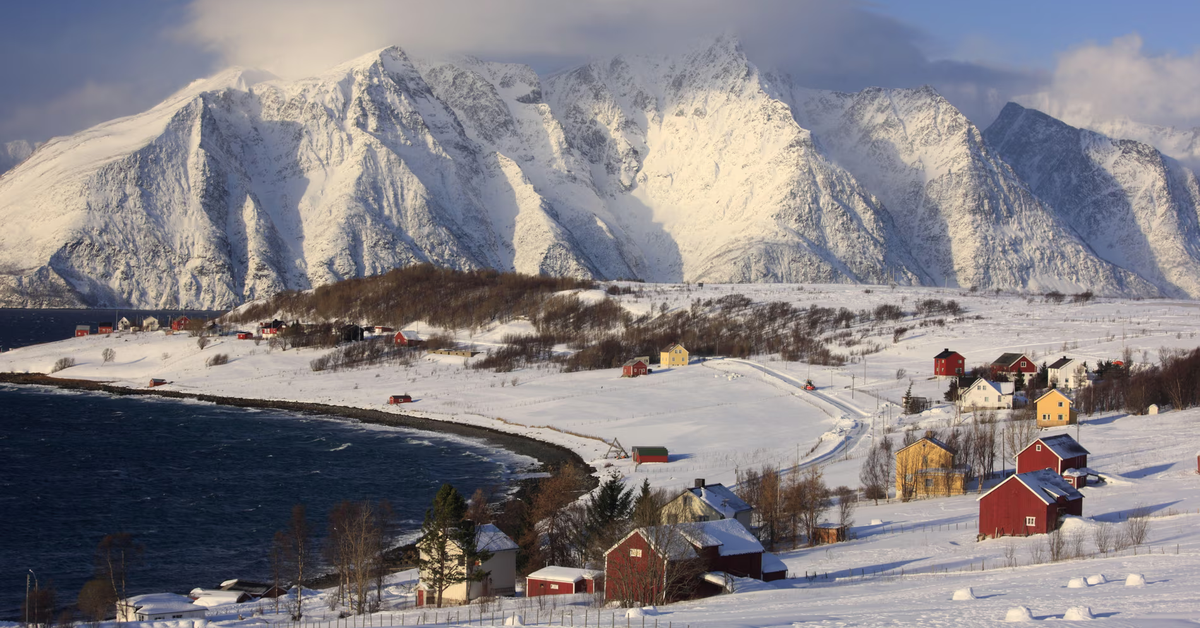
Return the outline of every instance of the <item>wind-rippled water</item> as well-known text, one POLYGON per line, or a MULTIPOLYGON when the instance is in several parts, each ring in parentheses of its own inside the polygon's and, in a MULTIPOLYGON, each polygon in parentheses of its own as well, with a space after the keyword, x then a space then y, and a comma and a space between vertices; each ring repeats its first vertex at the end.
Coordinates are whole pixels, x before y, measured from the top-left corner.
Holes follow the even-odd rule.
POLYGON ((478 487, 501 484, 518 458, 481 442, 413 430, 403 430, 269 410, 255 410, 156 398, 124 397, 32 387, 0 386, 0 584, 0 618, 16 618, 23 597, 25 574, 32 568, 43 585, 53 580, 60 604, 72 602, 92 571, 94 548, 105 534, 130 531, 145 548, 143 562, 132 571, 129 592, 171 591, 184 593, 197 586, 211 587, 228 578, 266 579, 269 573, 267 552, 275 531, 285 526, 294 503, 305 503, 311 523, 321 530, 330 507, 342 500, 390 500, 401 533, 416 531, 435 492, 446 481, 468 496, 478 487))

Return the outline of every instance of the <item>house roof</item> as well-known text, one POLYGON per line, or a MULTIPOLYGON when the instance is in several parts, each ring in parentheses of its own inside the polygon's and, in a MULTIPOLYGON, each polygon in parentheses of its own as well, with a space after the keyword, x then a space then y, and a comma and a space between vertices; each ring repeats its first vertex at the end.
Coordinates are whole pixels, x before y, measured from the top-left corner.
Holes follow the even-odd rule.
POLYGON ((946 348, 941 352, 934 356, 934 359, 946 359, 952 356, 957 355, 962 356, 956 352, 946 348))
POLYGON ((687 489, 702 501, 727 518, 734 518, 737 513, 748 511, 754 509, 722 484, 713 484, 698 488, 687 489))
POLYGON ((927 441, 944 450, 953 454, 954 450, 944 443, 934 437, 926 436, 907 446, 902 448, 896 452, 897 456, 901 452, 922 442, 927 441))
POLYGON ((977 501, 984 499, 992 492, 1009 482, 1016 481, 1024 485, 1037 497, 1046 504, 1054 504, 1059 497, 1063 497, 1068 501, 1073 501, 1084 498, 1082 494, 1068 483, 1057 473, 1051 469, 1042 469, 1011 476, 979 497, 977 501))
POLYGON ((552 566, 548 566, 529 574, 526 578, 555 582, 576 583, 588 579, 595 579, 603 573, 597 570, 552 566))
POLYGON ((659 456, 664 456, 668 455, 668 451, 666 447, 658 446, 635 446, 631 449, 637 453, 644 455, 659 456))
POLYGON ((79 330, 90 330, 91 325, 77 325, 76 328, 77 332, 79 330))
POLYGON ((1049 389, 1044 393, 1034 400, 1035 404, 1039 402, 1043 399, 1051 395, 1055 395, 1056 394, 1062 397, 1068 401, 1068 403, 1073 403, 1070 398, 1057 389, 1049 389))
POLYGON ((1064 356, 1058 360, 1048 366, 1048 369, 1060 369, 1065 367, 1076 360, 1064 356))
POLYGON ((701 548, 718 547, 719 556, 730 556, 754 553, 762 553, 764 550, 760 542, 739 522, 734 519, 723 519, 721 520, 682 524, 681 529, 682 534, 694 545, 701 548))
POLYGON ((407 340, 420 340, 420 337, 418 333, 412 330, 402 330, 396 333, 403 337, 407 340))
POLYGON ((991 392, 995 392, 1000 395, 1010 395, 1014 394, 1015 386, 1014 382, 995 382, 981 378, 977 378, 968 388, 968 390, 977 388, 981 389, 985 387, 989 388, 991 392))
POLYGON ((190 599, 184 596, 172 593, 151 593, 130 597, 125 600, 126 605, 130 606, 138 612, 148 615, 169 613, 205 611, 204 607, 194 605, 190 599))
POLYGON ((775 555, 769 552, 764 551, 762 555, 762 572, 765 574, 783 572, 787 572, 787 565, 775 555))
POLYGON ((682 344, 678 343, 673 343, 663 350, 663 352, 669 352, 673 350, 673 349, 677 347, 686 351, 686 348, 682 344))
POLYGON ((648 364, 646 358, 634 358, 626 361, 622 366, 632 366, 640 362, 645 365, 648 364))
POLYGON ((518 549, 518 545, 495 525, 490 523, 476 526, 476 545, 478 550, 492 552, 492 553, 518 549))
POLYGON ((1072 458, 1083 455, 1088 455, 1090 452, 1084 448, 1068 434, 1063 433, 1051 436, 1041 437, 1036 439, 1019 452, 1018 455, 1037 443, 1040 442, 1059 458, 1064 459, 1072 458))
POLYGON ((1010 366, 1026 356, 1022 353, 1003 353, 1000 357, 995 360, 993 364, 1006 366, 1010 366))

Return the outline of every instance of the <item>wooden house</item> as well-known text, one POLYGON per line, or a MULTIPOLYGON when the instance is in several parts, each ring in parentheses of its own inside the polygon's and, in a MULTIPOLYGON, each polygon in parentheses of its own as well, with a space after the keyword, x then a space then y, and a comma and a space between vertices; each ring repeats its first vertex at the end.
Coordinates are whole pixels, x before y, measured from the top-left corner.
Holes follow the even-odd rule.
POLYGON ((396 346, 415 347, 421 346, 425 343, 416 332, 411 330, 402 330, 395 333, 394 338, 394 343, 396 346))
POLYGON ((948 446, 932 436, 928 431, 924 437, 896 452, 895 457, 896 495, 902 500, 959 495, 965 494, 965 481, 966 469, 954 463, 955 452, 948 446))
POLYGON ((1022 353, 1004 353, 990 365, 990 369, 993 374, 1004 373, 1014 376, 1019 373, 1029 375, 1037 372, 1037 366, 1035 362, 1022 353))
POLYGON ((1057 389, 1050 389, 1034 401, 1037 426, 1041 428, 1071 425, 1077 423, 1077 411, 1072 408, 1073 401, 1057 389))
POLYGON ((660 352, 660 360, 659 364, 660 368, 669 368, 686 366, 689 362, 689 354, 686 348, 681 344, 675 343, 660 352))
POLYGON ((1051 468, 1012 475, 979 498, 979 533, 981 537, 1018 536, 1047 533, 1058 528, 1064 515, 1082 516, 1083 495, 1051 468))
POLYGON ((181 316, 171 321, 170 326, 171 330, 176 332, 184 330, 190 322, 190 319, 186 316, 181 316))
POLYGON ((662 523, 666 524, 690 522, 700 522, 727 519, 738 520, 745 528, 751 528, 753 508, 722 484, 706 484, 704 479, 695 479, 693 487, 685 490, 677 497, 663 506, 661 513, 662 523))
POLYGON ((114 329, 114 325, 111 323, 97 323, 97 333, 102 335, 107 334, 113 333, 114 329))
POLYGON ((1011 382, 993 382, 981 377, 976 379, 966 388, 959 388, 957 404, 963 410, 977 409, 1012 409, 1015 389, 1015 384, 1011 382))
POLYGON ((934 375, 938 377, 947 377, 960 376, 965 373, 965 358, 960 354, 947 348, 941 352, 934 356, 934 375))
POLYGON ((265 337, 272 337, 278 335, 287 326, 285 322, 276 319, 271 321, 263 322, 259 324, 259 335, 265 337))
POLYGON ((818 525, 814 531, 814 537, 812 541, 814 545, 832 544, 846 541, 848 537, 848 527, 843 525, 829 523, 818 525))
POLYGON ((1061 475, 1076 488, 1081 488, 1087 484, 1087 475, 1096 475, 1087 468, 1089 452, 1069 435, 1064 433, 1037 438, 1016 454, 1016 472, 1021 473, 1043 469, 1050 469, 1061 475))
POLYGON ((1089 382, 1086 368, 1081 361, 1064 356, 1047 367, 1048 384, 1054 387, 1071 390, 1087 386, 1089 382))
POLYGON ((529 574, 526 578, 525 597, 535 597, 547 595, 565 595, 579 593, 594 593, 598 591, 603 591, 603 571, 553 566, 548 566, 529 574))
MULTIPOLYGON (((487 574, 482 581, 462 582, 449 586, 442 594, 442 606, 465 605, 482 597, 509 596, 515 594, 516 572, 517 544, 493 524, 476 525, 476 546, 478 550, 490 552, 492 557, 473 568, 483 570, 487 574)), ((436 603, 437 591, 430 589, 423 576, 418 585, 416 602, 418 606, 436 603)), ((452 543, 451 554, 461 556, 461 550, 452 543)), ((426 555, 422 552, 422 558, 427 559, 426 555)))
POLYGON ((128 331, 134 326, 132 322, 126 317, 121 317, 117 322, 116 326, 118 330, 123 331, 128 331))
POLYGON ((241 340, 251 340, 254 338, 254 334, 250 332, 242 331, 238 331, 236 334, 236 339, 241 340))
POLYGON ((632 448, 632 456, 636 464, 647 463, 664 463, 669 461, 669 456, 667 448, 659 446, 636 446, 632 448))
POLYGON ((75 337, 81 337, 90 335, 91 331, 91 325, 77 325, 75 328, 75 337))
POLYGON ((648 374, 648 370, 649 357, 638 357, 627 361, 622 366, 622 377, 635 377, 648 374))
POLYGON ((400 395, 391 395, 388 400, 388 404, 394 404, 411 403, 412 399, 410 395, 406 394, 400 395))

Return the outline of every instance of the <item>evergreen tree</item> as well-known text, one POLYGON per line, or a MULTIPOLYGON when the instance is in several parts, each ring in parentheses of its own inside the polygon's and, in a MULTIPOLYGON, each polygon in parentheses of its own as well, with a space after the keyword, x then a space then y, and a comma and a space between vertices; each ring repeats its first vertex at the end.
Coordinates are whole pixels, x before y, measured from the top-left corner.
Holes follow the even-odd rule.
MULTIPOLYGON (((609 476, 592 496, 586 507, 585 516, 585 528, 589 546, 602 547, 607 548, 618 532, 623 532, 633 509, 633 489, 624 489, 620 477, 614 474, 609 476)), ((644 484, 644 490, 649 491, 649 487, 644 484)))
POLYGON ((491 553, 477 549, 475 524, 466 519, 467 502, 451 484, 443 484, 434 499, 432 506, 427 512, 422 528, 423 537, 417 544, 419 551, 418 565, 423 583, 436 593, 435 604, 439 609, 442 605, 444 591, 450 587, 459 583, 481 581, 487 573, 475 568, 490 558, 491 553))

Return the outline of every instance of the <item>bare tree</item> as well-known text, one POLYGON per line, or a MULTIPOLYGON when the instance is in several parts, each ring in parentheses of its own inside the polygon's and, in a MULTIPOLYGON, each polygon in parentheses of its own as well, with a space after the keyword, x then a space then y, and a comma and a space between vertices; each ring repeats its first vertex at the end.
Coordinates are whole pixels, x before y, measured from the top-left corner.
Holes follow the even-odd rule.
POLYGON ((270 551, 269 558, 272 580, 274 611, 279 613, 280 597, 277 592, 284 584, 283 580, 286 558, 289 552, 290 545, 287 533, 283 531, 277 531, 274 536, 270 551))
POLYGON ((1005 560, 1006 567, 1013 568, 1017 566, 1017 544, 1010 538, 1003 547, 1003 553, 1005 560))
POLYGON ((1067 547, 1069 558, 1080 558, 1084 556, 1084 547, 1087 536, 1085 531, 1080 528, 1074 528, 1066 534, 1067 538, 1067 547))
POLYGON ((831 507, 830 491, 824 482, 822 472, 817 466, 813 465, 804 470, 797 483, 797 502, 800 526, 807 537, 810 545, 814 544, 817 536, 816 532, 825 513, 831 507))
POLYGON ((884 445, 891 442, 885 437, 872 444, 862 465, 859 478, 864 488, 864 494, 867 499, 873 499, 877 506, 880 499, 886 499, 891 472, 892 461, 890 449, 884 445))
POLYGON ((97 576, 83 585, 77 600, 77 606, 93 627, 98 626, 113 610, 117 601, 117 595, 108 579, 97 576))
MULTIPOLYGON (((106 535, 98 545, 96 553, 96 566, 99 576, 107 580, 120 601, 127 599, 127 582, 129 569, 140 560, 144 547, 136 542, 132 534, 123 532, 106 535)), ((118 612, 117 623, 121 623, 121 617, 118 612)))
POLYGON ((837 509, 839 525, 848 529, 853 523, 853 515, 858 503, 858 496, 855 491, 846 486, 840 486, 833 490, 833 494, 837 499, 837 509))
POLYGON ((483 487, 478 487, 469 501, 466 517, 469 520, 477 524, 491 523, 491 516, 488 507, 488 503, 491 496, 490 491, 485 491, 483 487))
POLYGON ((39 586, 28 593, 21 606, 21 616, 27 619, 27 626, 46 628, 50 628, 53 623, 57 602, 56 590, 51 583, 46 586, 39 586))
POLYGON ((571 539, 573 528, 572 519, 580 517, 580 513, 568 508, 586 488, 586 475, 577 465, 565 465, 548 477, 539 481, 526 517, 524 532, 520 538, 522 553, 527 557, 527 565, 534 570, 548 565, 577 566, 571 539))
POLYGON ((1120 534, 1125 547, 1130 547, 1143 544, 1146 540, 1148 536, 1150 526, 1149 513, 1149 509, 1140 506, 1131 511, 1122 525, 1120 534))
POLYGON ((208 337, 202 335, 197 337, 196 342, 197 346, 201 351, 205 349, 208 345, 210 341, 208 337))
POLYGON ((295 504, 292 509, 290 520, 281 540, 285 543, 282 557, 288 569, 288 573, 295 587, 296 593, 295 597, 288 600, 290 614, 296 622, 303 618, 303 584, 307 567, 312 559, 312 545, 311 530, 307 520, 306 509, 303 504, 295 504))
POLYGON ((115 360, 115 350, 110 347, 103 349, 102 354, 102 362, 106 364, 115 360))
POLYGON ((1093 535, 1093 541, 1098 552, 1105 555, 1111 550, 1114 544, 1114 532, 1111 524, 1101 522, 1097 522, 1092 531, 1093 535))
POLYGON ((1066 535, 1062 532, 1061 528, 1057 528, 1046 535, 1047 546, 1049 553, 1049 558, 1051 562, 1058 562, 1068 557, 1066 535))
POLYGON ((605 583, 607 594, 625 607, 632 607, 667 603, 691 596, 706 570, 704 562, 699 559, 689 538, 695 535, 696 523, 675 523, 640 528, 639 533, 645 541, 645 548, 630 553, 612 552, 608 557, 609 572, 614 575, 605 583))

